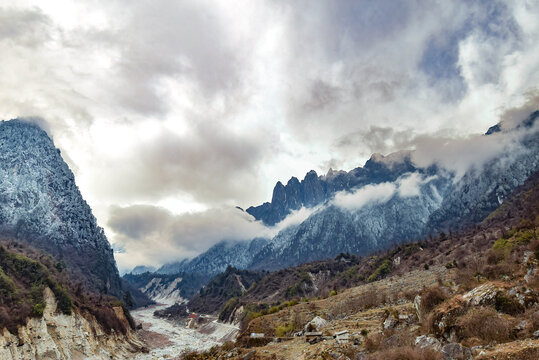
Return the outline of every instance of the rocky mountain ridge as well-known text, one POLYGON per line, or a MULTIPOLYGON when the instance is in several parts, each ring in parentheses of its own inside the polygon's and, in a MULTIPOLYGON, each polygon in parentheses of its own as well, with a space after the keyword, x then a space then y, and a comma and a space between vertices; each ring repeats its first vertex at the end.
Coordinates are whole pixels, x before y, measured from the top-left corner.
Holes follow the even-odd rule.
POLYGON ((402 151, 385 157, 380 154, 375 154, 365 163, 364 167, 358 167, 348 172, 329 170, 327 174, 319 177, 314 170, 309 171, 301 182, 295 177, 290 178, 285 186, 279 180, 274 188, 271 202, 267 202, 261 205, 248 207, 245 211, 268 226, 272 226, 283 220, 293 211, 305 207, 310 208, 320 204, 330 199, 339 191, 348 190, 368 184, 375 184, 394 181, 403 174, 416 171, 416 167, 412 164, 409 152, 402 151))
POLYGON ((113 255, 113 251, 105 236, 102 228, 98 226, 90 208, 82 196, 75 182, 74 175, 62 158, 60 152, 46 133, 36 125, 16 118, 15 120, 0 122, 0 231, 5 234, 43 250, 65 263, 71 271, 76 271, 81 278, 86 279, 85 284, 97 291, 108 293, 121 297, 123 295, 121 281, 113 255))

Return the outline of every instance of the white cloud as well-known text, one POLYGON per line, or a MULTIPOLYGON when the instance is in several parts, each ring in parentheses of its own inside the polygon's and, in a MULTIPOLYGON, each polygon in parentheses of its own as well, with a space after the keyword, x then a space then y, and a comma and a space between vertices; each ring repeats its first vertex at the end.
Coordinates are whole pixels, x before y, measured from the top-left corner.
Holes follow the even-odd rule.
POLYGON ((108 225, 116 240, 115 245, 123 250, 115 254, 120 270, 126 270, 140 264, 152 265, 156 266, 194 256, 206 250, 214 244, 223 240, 238 241, 250 240, 256 237, 267 237, 273 232, 254 219, 248 214, 235 208, 221 208, 198 212, 175 215, 163 208, 149 205, 135 205, 127 207, 114 207, 110 209, 110 215, 108 225))
POLYGON ((352 192, 340 192, 335 195, 333 202, 335 205, 347 210, 352 211, 357 210, 367 205, 375 203, 377 204, 386 202, 393 197, 397 189, 394 183, 384 183, 373 185, 366 185, 352 192))
POLYGON ((397 180, 398 188, 398 193, 401 198, 418 196, 421 194, 420 190, 421 190, 420 186, 433 180, 436 179, 436 176, 425 177, 420 174, 416 172, 417 173, 412 173, 408 175, 403 176, 397 180))
MULTIPOLYGON (((246 207, 267 200, 276 181, 301 176, 312 169, 325 174, 329 166, 347 170, 358 166, 374 152, 386 153, 418 147, 416 160, 426 162, 429 154, 461 171, 467 166, 466 156, 479 163, 492 154, 490 140, 479 139, 480 146, 458 152, 468 141, 452 143, 451 138, 470 139, 498 121, 506 109, 521 106, 529 92, 539 85, 539 4, 532 2, 424 2, 302 1, 148 1, 103 1, 51 2, 23 0, 0 6, 0 119, 22 116, 41 116, 76 176, 77 182, 102 225, 109 223, 109 206, 127 207, 136 204, 165 204, 174 215, 200 209, 236 205, 246 207)), ((105 226, 112 241, 121 241, 105 226)))

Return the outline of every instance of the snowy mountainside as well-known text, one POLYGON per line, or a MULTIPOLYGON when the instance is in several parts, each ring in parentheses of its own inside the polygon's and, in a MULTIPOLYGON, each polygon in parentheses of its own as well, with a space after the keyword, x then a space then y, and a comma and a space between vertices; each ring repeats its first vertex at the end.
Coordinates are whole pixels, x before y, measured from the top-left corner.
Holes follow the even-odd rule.
POLYGON ((121 296, 121 283, 111 247, 105 236, 102 228, 98 226, 90 208, 81 195, 72 172, 62 158, 60 152, 46 133, 36 125, 20 120, 13 120, 0 122, 0 231, 21 241, 28 241, 31 245, 49 253, 66 264, 86 279, 86 284, 99 291, 121 296))
POLYGON ((444 193, 450 180, 437 178, 424 183, 418 196, 402 196, 397 192, 386 202, 368 204, 356 210, 343 208, 335 204, 329 205, 315 212, 298 226, 283 230, 264 247, 254 258, 248 268, 273 270, 334 256, 340 253, 348 253, 360 255, 365 255, 375 251, 406 240, 422 236, 424 226, 428 223, 430 214, 440 206, 441 202, 440 193, 444 193))
POLYGON ((519 145, 487 162, 480 168, 472 167, 460 178, 454 173, 440 169, 414 172, 403 175, 394 182, 367 186, 347 192, 338 193, 328 205, 316 211, 298 226, 284 230, 271 240, 254 258, 248 268, 272 270, 334 256, 342 252, 363 255, 387 248, 397 243, 417 239, 448 230, 457 230, 481 221, 499 206, 505 198, 539 168, 539 135, 535 121, 539 116, 537 110, 514 129, 491 132, 497 136, 514 136, 514 131, 526 128, 524 135, 515 138, 519 145), (378 196, 378 200, 361 199, 373 193, 378 196), (352 208, 358 203, 363 204, 357 209, 352 208))
POLYGON ((202 254, 190 260, 185 260, 174 263, 166 264, 155 272, 164 274, 189 273, 197 273, 199 272, 210 275, 215 275, 224 271, 230 266, 241 269, 245 268, 252 262, 255 255, 267 244, 268 240, 263 238, 256 238, 252 240, 236 242, 224 241, 220 242, 212 247, 202 254))
MULTIPOLYGON (((388 248, 399 243, 416 240, 450 230, 457 230, 469 225, 479 223, 532 174, 539 169, 539 137, 536 111, 516 127, 505 129, 502 123, 491 127, 484 137, 473 141, 502 142, 506 147, 501 151, 484 154, 488 159, 468 168, 462 174, 436 163, 421 167, 412 162, 413 152, 401 152, 384 156, 374 154, 363 168, 357 168, 349 172, 332 171, 323 177, 317 177, 314 172, 308 173, 302 183, 293 179, 285 186, 278 183, 275 188, 271 206, 275 209, 286 209, 275 218, 306 204, 290 194, 300 194, 305 199, 305 190, 309 195, 309 216, 300 223, 283 228, 272 239, 262 241, 253 247, 253 241, 233 244, 225 242, 219 243, 194 259, 164 266, 160 271, 169 270, 214 274, 224 271, 229 264, 239 269, 273 270, 317 260, 333 257, 340 253, 363 255, 388 248)), ((469 156, 464 151, 461 156, 469 156)))
POLYGON ((271 227, 286 218, 292 211, 297 210, 304 206, 310 208, 320 204, 332 198, 337 192, 363 186, 369 184, 376 184, 395 180, 403 174, 417 170, 411 161, 410 153, 406 151, 401 151, 385 157, 379 154, 375 154, 365 163, 364 167, 358 167, 348 172, 344 171, 335 171, 330 169, 326 175, 320 176, 313 170, 307 173, 301 182, 294 176, 284 186, 280 181, 275 185, 271 201, 255 207, 249 207, 246 211, 256 219, 271 227))

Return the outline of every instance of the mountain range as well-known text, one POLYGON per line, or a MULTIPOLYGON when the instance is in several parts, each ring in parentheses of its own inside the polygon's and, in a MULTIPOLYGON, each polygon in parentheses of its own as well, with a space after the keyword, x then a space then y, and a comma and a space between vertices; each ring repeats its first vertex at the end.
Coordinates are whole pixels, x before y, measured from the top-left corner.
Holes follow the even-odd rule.
POLYGON ((508 195, 539 168, 539 138, 536 121, 539 116, 539 111, 535 111, 515 127, 506 129, 503 123, 490 127, 483 137, 495 137, 493 141, 506 141, 514 146, 512 151, 504 151, 494 155, 482 165, 469 167, 462 175, 434 164, 422 168, 414 163, 413 152, 403 151, 384 156, 375 153, 364 165, 348 172, 331 170, 325 175, 319 176, 313 171, 308 172, 302 182, 293 176, 284 186, 280 181, 275 185, 271 201, 258 206, 249 207, 246 211, 256 219, 269 226, 277 226, 290 215, 301 209, 309 214, 303 221, 283 228, 271 239, 256 239, 246 242, 222 241, 195 258, 165 265, 158 269, 157 273, 194 272, 214 275, 224 271, 229 265, 240 269, 263 270, 275 270, 311 261, 333 257, 340 253, 363 255, 388 248, 394 244, 435 235, 441 232, 455 231, 479 222, 498 207, 508 195))

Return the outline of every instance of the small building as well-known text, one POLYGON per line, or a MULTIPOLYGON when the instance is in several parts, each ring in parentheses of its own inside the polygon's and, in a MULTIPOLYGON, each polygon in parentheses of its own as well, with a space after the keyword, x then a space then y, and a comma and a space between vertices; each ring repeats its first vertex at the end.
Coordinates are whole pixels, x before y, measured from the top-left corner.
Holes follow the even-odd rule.
POLYGON ((265 334, 263 333, 251 333, 250 336, 250 338, 264 338, 265 336, 265 334))
POLYGON ((347 343, 349 340, 349 334, 348 330, 342 330, 344 331, 336 332, 333 337, 336 339, 337 343, 347 343))
POLYGON ((193 313, 189 315, 189 319, 195 319, 199 316, 197 314, 193 313))

